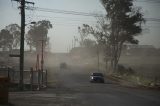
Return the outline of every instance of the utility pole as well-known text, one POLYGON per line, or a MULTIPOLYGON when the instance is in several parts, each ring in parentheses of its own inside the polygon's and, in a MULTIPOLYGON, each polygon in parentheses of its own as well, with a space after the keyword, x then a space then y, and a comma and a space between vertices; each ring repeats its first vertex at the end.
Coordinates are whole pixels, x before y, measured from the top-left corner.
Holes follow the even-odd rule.
POLYGON ((19 86, 20 90, 23 90, 24 83, 23 78, 24 64, 24 41, 25 27, 25 6, 26 2, 28 4, 33 4, 34 6, 34 3, 33 2, 29 2, 24 0, 13 0, 11 1, 16 1, 20 3, 20 8, 19 6, 21 13, 21 30, 20 45, 20 66, 19 64, 20 68, 19 66, 20 70, 20 75, 19 86))
POLYGON ((72 50, 74 47, 74 42, 72 38, 72 50))
POLYGON ((20 46, 20 81, 19 82, 20 86, 20 90, 23 90, 23 86, 24 82, 23 81, 23 77, 24 63, 24 41, 25 27, 25 0, 21 0, 21 5, 20 10, 21 8, 21 31, 20 46))

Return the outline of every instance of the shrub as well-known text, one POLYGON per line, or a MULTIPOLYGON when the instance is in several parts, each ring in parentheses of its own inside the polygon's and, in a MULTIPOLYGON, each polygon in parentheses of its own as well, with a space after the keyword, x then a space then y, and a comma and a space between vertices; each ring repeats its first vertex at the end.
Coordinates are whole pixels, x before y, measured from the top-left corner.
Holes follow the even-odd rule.
POLYGON ((118 65, 117 72, 118 74, 123 75, 131 75, 135 74, 135 71, 130 67, 127 68, 122 65, 118 65))

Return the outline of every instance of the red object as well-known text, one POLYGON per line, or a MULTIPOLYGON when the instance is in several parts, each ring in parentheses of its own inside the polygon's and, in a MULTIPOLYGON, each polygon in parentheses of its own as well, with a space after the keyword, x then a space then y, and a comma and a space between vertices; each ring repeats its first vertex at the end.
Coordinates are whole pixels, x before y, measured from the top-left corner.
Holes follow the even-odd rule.
POLYGON ((10 81, 8 77, 1 77, 0 75, 0 104, 7 104, 8 102, 8 93, 9 83, 10 81))

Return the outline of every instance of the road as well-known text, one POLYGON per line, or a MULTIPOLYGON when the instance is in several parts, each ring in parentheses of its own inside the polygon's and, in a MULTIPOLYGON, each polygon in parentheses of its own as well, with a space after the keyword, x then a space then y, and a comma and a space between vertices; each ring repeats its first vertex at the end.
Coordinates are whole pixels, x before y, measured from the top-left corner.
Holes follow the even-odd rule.
POLYGON ((14 92, 10 93, 10 102, 14 104, 16 106, 160 106, 160 91, 152 90, 147 90, 135 88, 129 88, 121 86, 114 82, 106 78, 105 80, 105 84, 95 83, 90 83, 89 80, 89 72, 85 72, 85 70, 80 68, 72 68, 68 69, 62 70, 57 70, 57 74, 56 78, 58 83, 54 86, 50 87, 46 90, 42 91, 38 91, 22 92, 14 92))
POLYGON ((160 106, 160 92, 158 91, 145 90, 141 90, 133 88, 129 88, 123 87, 106 78, 105 80, 105 84, 93 83, 89 83, 89 74, 83 74, 80 69, 78 72, 77 69, 72 69, 74 70, 63 70, 66 72, 61 72, 59 75, 62 84, 62 88, 68 88, 73 90, 77 92, 76 93, 75 96, 79 98, 82 102, 82 105, 89 106, 160 106))

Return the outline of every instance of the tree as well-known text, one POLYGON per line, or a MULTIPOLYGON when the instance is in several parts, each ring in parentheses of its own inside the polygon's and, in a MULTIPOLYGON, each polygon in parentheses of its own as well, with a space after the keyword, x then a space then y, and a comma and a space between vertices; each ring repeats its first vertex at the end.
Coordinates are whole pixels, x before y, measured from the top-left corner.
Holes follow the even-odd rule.
POLYGON ((20 44, 20 26, 17 24, 11 24, 5 27, 5 28, 1 30, 0 35, 0 40, 1 48, 3 48, 3 50, 10 49, 8 50, 12 50, 14 48, 18 48, 20 44))
POLYGON ((86 27, 84 28, 78 27, 78 31, 80 35, 80 39, 79 43, 81 47, 85 47, 84 42, 85 39, 88 35, 89 34, 85 28, 88 28, 85 26, 87 24, 83 24, 83 27, 86 27))
POLYGON ((43 21, 39 21, 34 24, 35 25, 30 26, 30 28, 26 37, 26 41, 29 46, 30 46, 30 50, 32 50, 32 47, 35 47, 37 52, 39 52, 41 48, 42 40, 44 44, 44 47, 49 44, 49 37, 47 36, 48 32, 49 29, 53 27, 52 26, 51 22, 46 20, 41 20, 43 21))
POLYGON ((78 30, 80 34, 80 42, 79 40, 80 46, 85 47, 91 47, 92 45, 92 47, 96 45, 96 41, 88 38, 88 37, 90 34, 94 35, 94 36, 98 43, 99 43, 100 38, 101 37, 96 35, 100 33, 99 31, 95 31, 92 27, 86 24, 84 24, 80 27, 78 27, 78 30))
POLYGON ((113 70, 117 70, 116 69, 121 53, 122 47, 125 42, 127 43, 138 44, 138 40, 134 37, 138 35, 138 34, 142 32, 141 24, 145 21, 143 17, 143 14, 141 13, 141 9, 137 7, 134 7, 133 2, 133 0, 101 0, 101 2, 105 9, 107 13, 107 17, 109 22, 111 32, 108 41, 109 39, 109 43, 111 52, 112 64, 113 70))
POLYGON ((10 35, 11 33, 13 37, 13 41, 12 48, 16 48, 17 49, 20 45, 20 36, 21 30, 19 25, 17 24, 11 24, 7 26, 6 26, 5 30, 6 28, 10 33, 10 35))
POLYGON ((97 43, 93 40, 86 38, 88 39, 84 39, 83 45, 86 47, 94 47, 96 44, 97 43))
POLYGON ((10 33, 8 30, 4 29, 2 29, 0 33, 0 46, 3 50, 3 51, 7 49, 12 50, 13 39, 13 35, 11 34, 10 33))
POLYGON ((93 27, 86 24, 83 24, 83 26, 78 28, 80 29, 84 32, 82 33, 85 33, 85 36, 88 36, 89 34, 93 35, 96 40, 95 45, 94 45, 97 50, 96 50, 98 57, 101 50, 102 51, 106 54, 104 55, 106 64, 107 67, 108 58, 110 58, 110 52, 108 43, 110 34, 109 26, 107 22, 107 18, 105 17, 96 17, 97 21, 97 23, 96 27, 93 28, 93 27))
POLYGON ((103 5, 107 13, 107 16, 105 17, 101 17, 97 18, 97 24, 96 28, 91 27, 93 26, 85 25, 85 23, 81 29, 86 34, 91 34, 96 38, 99 45, 104 45, 105 49, 105 56, 106 64, 109 60, 111 62, 111 66, 113 70, 116 70, 117 66, 121 53, 122 48, 124 43, 127 43, 138 44, 138 40, 134 38, 142 32, 142 30, 141 26, 143 22, 145 22, 143 15, 140 8, 137 8, 133 6, 133 0, 101 0, 101 2, 103 5))

